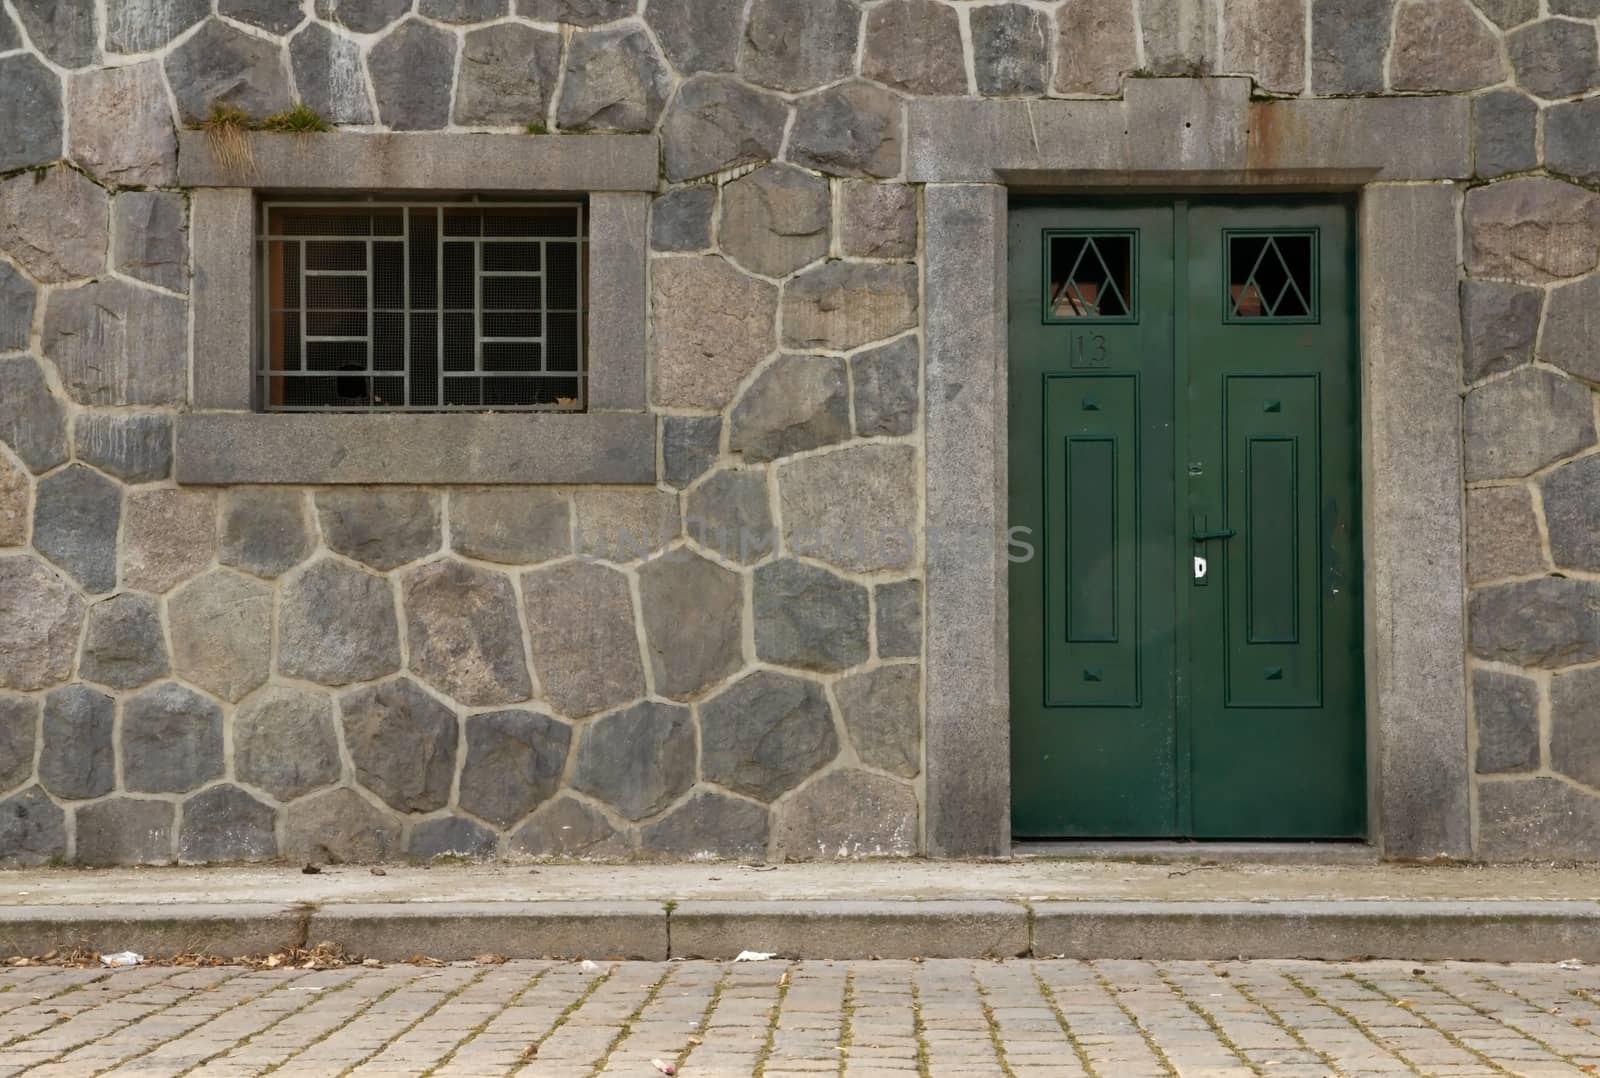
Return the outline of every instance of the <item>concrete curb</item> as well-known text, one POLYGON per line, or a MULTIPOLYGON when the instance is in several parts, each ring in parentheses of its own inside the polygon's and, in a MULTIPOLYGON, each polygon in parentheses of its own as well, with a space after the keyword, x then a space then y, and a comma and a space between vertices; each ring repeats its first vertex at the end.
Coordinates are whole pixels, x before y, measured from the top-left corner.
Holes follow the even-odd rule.
POLYGON ((491 953, 517 958, 600 959, 732 958, 745 949, 807 959, 1064 957, 1088 959, 1387 958, 1415 960, 1556 961, 1570 957, 1600 963, 1600 901, 1348 901, 1192 902, 1095 901, 1024 903, 993 900, 772 901, 331 903, 319 908, 264 904, 37 906, 0 908, 0 955, 35 955, 78 947, 104 952, 131 950, 156 958, 194 952, 233 957, 331 941, 352 954, 397 962, 419 954, 450 961, 491 953))

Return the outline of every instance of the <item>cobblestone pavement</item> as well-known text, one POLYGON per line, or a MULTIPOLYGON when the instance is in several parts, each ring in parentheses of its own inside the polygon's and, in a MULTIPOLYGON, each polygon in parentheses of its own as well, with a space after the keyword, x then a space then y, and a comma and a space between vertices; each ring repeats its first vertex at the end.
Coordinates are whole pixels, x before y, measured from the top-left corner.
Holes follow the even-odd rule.
POLYGON ((1074 961, 770 962, 736 964, 695 962, 599 964, 520 962, 308 971, 154 967, 114 971, 33 967, 0 970, 0 1077, 105 1075, 279 1076, 402 1075, 652 1076, 654 1060, 676 1065, 684 1076, 877 1075, 1042 1076, 1245 1075, 1583 1075, 1600 1065, 1600 969, 1466 964, 1074 961))

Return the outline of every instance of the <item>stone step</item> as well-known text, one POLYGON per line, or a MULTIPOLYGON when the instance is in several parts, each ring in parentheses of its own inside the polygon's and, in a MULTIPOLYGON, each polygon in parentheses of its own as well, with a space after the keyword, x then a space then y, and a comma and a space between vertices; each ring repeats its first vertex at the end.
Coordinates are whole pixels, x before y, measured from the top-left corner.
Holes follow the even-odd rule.
POLYGON ((756 900, 477 902, 188 903, 75 906, 16 905, 0 908, 0 958, 79 948, 101 952, 129 950, 154 958, 196 953, 232 958, 330 942, 351 954, 395 962, 418 956, 455 961, 489 953, 515 958, 730 959, 747 950, 805 959, 1035 958, 1191 960, 1368 958, 1539 962, 1565 960, 1600 961, 1600 902, 1503 900, 1167 901, 1006 901, 974 898, 922 900, 756 900))

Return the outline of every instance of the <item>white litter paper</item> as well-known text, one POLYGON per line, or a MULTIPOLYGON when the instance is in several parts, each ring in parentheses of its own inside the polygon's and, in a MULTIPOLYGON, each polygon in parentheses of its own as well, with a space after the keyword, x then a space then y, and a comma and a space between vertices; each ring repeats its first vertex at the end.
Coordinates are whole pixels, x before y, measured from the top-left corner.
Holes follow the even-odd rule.
POLYGON ((114 968, 138 966, 142 964, 145 956, 129 951, 101 955, 101 961, 105 966, 114 968))
POLYGON ((775 957, 775 953, 750 951, 746 950, 739 953, 735 960, 737 962, 763 961, 771 959, 775 957))

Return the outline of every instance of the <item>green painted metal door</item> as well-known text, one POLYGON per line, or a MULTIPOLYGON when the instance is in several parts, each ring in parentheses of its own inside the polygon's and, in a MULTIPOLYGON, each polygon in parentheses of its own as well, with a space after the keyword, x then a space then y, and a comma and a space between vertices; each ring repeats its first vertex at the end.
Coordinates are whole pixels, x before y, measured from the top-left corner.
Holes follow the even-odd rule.
POLYGON ((1341 201, 1164 200, 1014 203, 1010 224, 1009 521, 1031 547, 1031 556, 1014 558, 1010 573, 1013 831, 1018 836, 1317 838, 1360 836, 1365 817, 1358 511, 1358 427, 1352 207, 1341 201))

